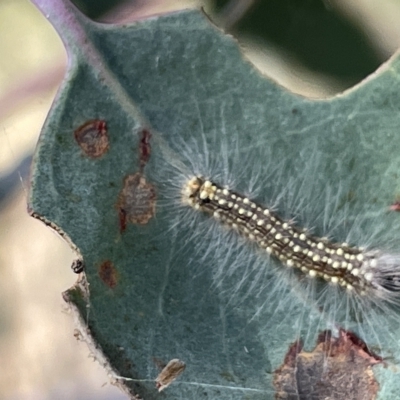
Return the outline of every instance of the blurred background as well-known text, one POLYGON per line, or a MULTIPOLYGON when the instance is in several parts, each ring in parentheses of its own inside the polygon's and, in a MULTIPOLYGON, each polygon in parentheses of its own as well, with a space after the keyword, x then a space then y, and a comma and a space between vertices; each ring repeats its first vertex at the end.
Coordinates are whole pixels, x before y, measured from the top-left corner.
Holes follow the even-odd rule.
MULTIPOLYGON (((110 384, 105 373, 93 359, 84 343, 79 343, 73 335, 74 327, 72 319, 65 310, 60 293, 73 285, 77 276, 69 269, 74 256, 66 244, 47 227, 27 215, 26 204, 30 163, 41 128, 66 68, 66 55, 61 42, 52 27, 28 0, 0 0, 0 302, 0 399, 125 399, 126 397, 110 384)), ((350 88, 372 73, 400 47, 400 2, 396 0, 182 0, 74 0, 75 4, 90 18, 107 23, 124 23, 150 15, 191 7, 203 7, 215 23, 237 38, 246 56, 264 73, 293 92, 312 98, 327 98, 350 88)))

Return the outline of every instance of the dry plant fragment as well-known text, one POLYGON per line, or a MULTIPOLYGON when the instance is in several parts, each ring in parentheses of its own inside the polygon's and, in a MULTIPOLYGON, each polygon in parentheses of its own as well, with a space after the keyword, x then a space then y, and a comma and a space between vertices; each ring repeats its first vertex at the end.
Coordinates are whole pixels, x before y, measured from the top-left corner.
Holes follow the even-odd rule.
POLYGON ((178 359, 171 359, 168 363, 162 370, 156 379, 156 386, 159 392, 160 392, 166 388, 178 377, 182 374, 186 366, 184 362, 178 359))

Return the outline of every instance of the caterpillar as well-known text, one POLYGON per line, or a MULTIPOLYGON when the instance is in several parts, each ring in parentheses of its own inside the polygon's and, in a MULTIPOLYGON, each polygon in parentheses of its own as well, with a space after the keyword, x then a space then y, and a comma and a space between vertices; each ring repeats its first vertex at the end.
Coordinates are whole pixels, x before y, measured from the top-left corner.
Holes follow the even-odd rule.
POLYGON ((182 189, 182 201, 195 209, 209 214, 215 219, 228 226, 255 243, 261 248, 289 267, 295 267, 311 277, 319 277, 331 283, 340 285, 349 291, 354 290, 361 295, 366 295, 392 302, 396 302, 400 297, 400 260, 396 257, 375 251, 370 251, 344 243, 337 243, 331 242, 326 238, 319 238, 283 219, 268 208, 262 207, 246 197, 222 187, 210 180, 197 176, 190 179, 182 189))

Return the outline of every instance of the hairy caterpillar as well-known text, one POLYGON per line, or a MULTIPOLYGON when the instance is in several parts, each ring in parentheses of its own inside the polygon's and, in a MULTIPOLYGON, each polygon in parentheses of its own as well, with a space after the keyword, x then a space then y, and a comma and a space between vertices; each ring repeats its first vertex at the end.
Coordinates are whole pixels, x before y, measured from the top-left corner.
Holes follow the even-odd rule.
POLYGON ((373 296, 384 301, 395 302, 400 299, 400 260, 393 256, 352 246, 346 243, 332 243, 326 238, 319 238, 312 235, 290 222, 282 220, 277 214, 267 208, 263 208, 249 199, 202 177, 194 177, 188 181, 183 190, 183 201, 196 209, 209 214, 215 219, 233 228, 273 256, 289 267, 295 267, 312 277, 319 277, 350 290, 355 290, 361 295, 373 296))
POLYGON ((235 134, 230 141, 225 134, 204 134, 199 138, 167 144, 162 139, 158 144, 163 155, 161 163, 156 168, 163 176, 159 177, 166 205, 170 229, 174 230, 185 239, 174 239, 174 255, 184 253, 191 240, 195 244, 188 257, 194 281, 204 272, 205 265, 212 269, 214 284, 213 291, 218 291, 228 310, 245 304, 248 321, 265 321, 268 340, 275 335, 279 338, 279 328, 273 331, 272 324, 292 329, 308 343, 312 343, 321 330, 344 328, 356 332, 367 344, 387 355, 394 355, 399 345, 396 335, 399 329, 398 318, 400 264, 395 227, 397 221, 381 203, 375 208, 367 201, 360 201, 355 205, 345 200, 349 187, 355 187, 356 177, 349 175, 339 165, 336 172, 337 180, 327 183, 320 171, 331 166, 326 164, 318 148, 318 143, 309 141, 296 160, 274 156, 270 147, 255 144, 246 137, 235 134), (269 161, 263 164, 260 159, 269 161))

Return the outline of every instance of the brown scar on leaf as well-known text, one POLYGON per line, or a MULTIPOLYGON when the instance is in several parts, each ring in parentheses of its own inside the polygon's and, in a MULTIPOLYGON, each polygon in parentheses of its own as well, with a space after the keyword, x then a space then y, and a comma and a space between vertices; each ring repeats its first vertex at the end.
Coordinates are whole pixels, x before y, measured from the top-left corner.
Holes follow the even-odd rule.
POLYGON ((117 270, 111 261, 107 260, 102 263, 101 264, 98 269, 98 275, 105 285, 112 289, 116 287, 118 282, 118 272, 117 270))
POLYGON ((123 208, 119 208, 118 210, 120 233, 122 233, 126 230, 127 224, 126 213, 124 209, 123 208))
POLYGON ((348 399, 357 400, 373 400, 377 397, 379 386, 371 366, 383 363, 383 359, 369 350, 365 342, 358 338, 354 333, 340 329, 338 337, 333 337, 330 331, 324 331, 319 335, 316 346, 312 352, 303 351, 303 345, 301 341, 294 342, 289 348, 283 363, 274 373, 273 383, 276 390, 275 399, 291 399, 289 398, 336 400, 348 399))
POLYGON ((139 141, 140 139, 139 148, 139 164, 140 172, 144 173, 143 172, 144 169, 151 156, 151 146, 150 141, 152 136, 150 131, 146 128, 144 128, 138 133, 139 135, 139 141))
POLYGON ((156 387, 158 390, 160 392, 166 388, 182 374, 186 367, 186 364, 182 361, 178 359, 171 359, 165 366, 159 374, 156 379, 156 387))
POLYGON ((93 158, 97 158, 102 156, 108 151, 109 147, 109 141, 107 131, 107 124, 105 120, 94 119, 86 122, 80 126, 74 131, 74 135, 75 139, 80 147, 87 156, 93 158))
POLYGON ((119 196, 116 206, 118 211, 120 231, 122 233, 126 228, 127 221, 134 224, 145 225, 155 215, 156 199, 156 192, 154 186, 146 181, 145 177, 140 172, 126 176, 124 180, 124 184, 119 196))

